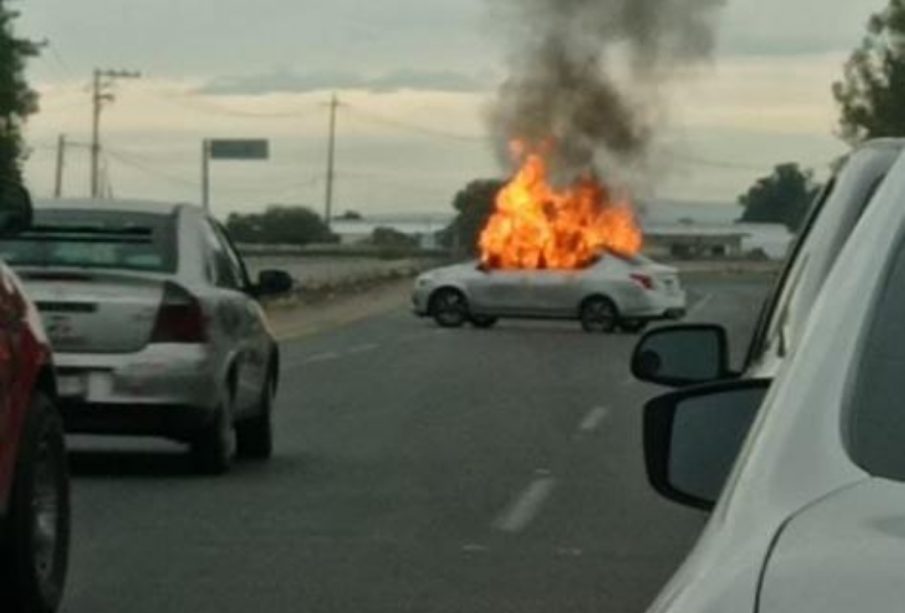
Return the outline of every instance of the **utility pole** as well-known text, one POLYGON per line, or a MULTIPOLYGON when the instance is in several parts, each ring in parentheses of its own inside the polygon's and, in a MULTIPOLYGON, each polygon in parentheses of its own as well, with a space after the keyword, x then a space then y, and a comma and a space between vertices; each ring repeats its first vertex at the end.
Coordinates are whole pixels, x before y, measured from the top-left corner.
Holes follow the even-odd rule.
POLYGON ((136 79, 141 77, 141 73, 133 71, 119 70, 107 70, 95 69, 93 75, 92 99, 93 105, 92 128, 91 163, 91 174, 90 181, 92 198, 101 198, 100 183, 100 153, 101 149, 100 138, 100 121, 101 113, 104 103, 114 101, 114 95, 109 91, 116 79, 136 79))
POLYGON ((54 199, 59 199, 62 197, 63 185, 63 177, 65 161, 66 145, 66 134, 60 134, 58 138, 55 177, 54 199))
POLYGON ((202 141, 202 204, 205 211, 210 213, 210 153, 211 147, 209 138, 202 141))
POLYGON ((328 229, 332 226, 332 212, 334 191, 335 169, 336 124, 337 116, 337 111, 340 105, 338 96, 334 93, 329 104, 330 108, 329 133, 328 152, 324 220, 328 229))

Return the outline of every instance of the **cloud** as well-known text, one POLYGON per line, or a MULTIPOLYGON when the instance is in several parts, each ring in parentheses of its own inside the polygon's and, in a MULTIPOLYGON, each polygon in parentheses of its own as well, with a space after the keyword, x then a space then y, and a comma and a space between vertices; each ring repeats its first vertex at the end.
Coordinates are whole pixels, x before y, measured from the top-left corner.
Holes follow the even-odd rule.
POLYGON ((301 73, 281 69, 267 73, 234 77, 222 77, 215 79, 200 89, 199 93, 211 95, 260 95, 272 93, 308 93, 317 91, 358 89, 379 93, 388 93, 404 90, 449 92, 460 93, 485 92, 493 86, 487 75, 478 76, 449 70, 431 70, 403 69, 372 76, 368 76, 348 71, 320 71, 301 73))

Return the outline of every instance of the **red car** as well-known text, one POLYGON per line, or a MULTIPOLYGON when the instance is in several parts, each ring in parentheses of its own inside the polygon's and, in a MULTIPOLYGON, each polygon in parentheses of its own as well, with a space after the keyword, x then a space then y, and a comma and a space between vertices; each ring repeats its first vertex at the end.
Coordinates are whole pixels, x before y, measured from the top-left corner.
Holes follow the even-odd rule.
MULTIPOLYGON (((69 488, 64 438, 61 419, 55 407, 55 380, 50 348, 36 309, 24 293, 14 273, 0 262, 0 610, 4 613, 50 613, 56 610, 61 600, 67 567, 69 536, 69 488)), ((0 237, 9 236, 26 228, 31 221, 31 199, 22 186, 0 182, 0 237)))

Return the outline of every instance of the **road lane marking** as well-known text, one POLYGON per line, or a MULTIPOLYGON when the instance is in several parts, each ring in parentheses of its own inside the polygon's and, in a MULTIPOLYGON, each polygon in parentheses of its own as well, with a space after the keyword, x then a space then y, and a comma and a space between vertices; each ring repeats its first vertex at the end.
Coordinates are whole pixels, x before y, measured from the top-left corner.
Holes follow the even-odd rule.
POLYGON ((544 503, 554 490, 556 483, 555 478, 548 476, 537 479, 528 486, 494 522, 493 527, 500 531, 512 534, 521 532, 535 519, 544 503))
POLYGON ((284 370, 289 370, 307 365, 332 361, 341 358, 340 354, 336 352, 324 352, 326 353, 321 353, 297 360, 289 361, 283 365, 284 370))
POLYGON ((603 406, 599 406, 592 409, 585 417, 579 425, 579 433, 590 433, 597 429, 600 425, 609 415, 609 409, 603 406))
POLYGON ((343 353, 348 356, 361 354, 376 350, 381 346, 375 343, 371 343, 358 346, 351 348, 343 353))
POLYGON ((691 316, 696 314, 706 306, 710 303, 714 296, 713 294, 706 294, 688 310, 687 316, 691 316))

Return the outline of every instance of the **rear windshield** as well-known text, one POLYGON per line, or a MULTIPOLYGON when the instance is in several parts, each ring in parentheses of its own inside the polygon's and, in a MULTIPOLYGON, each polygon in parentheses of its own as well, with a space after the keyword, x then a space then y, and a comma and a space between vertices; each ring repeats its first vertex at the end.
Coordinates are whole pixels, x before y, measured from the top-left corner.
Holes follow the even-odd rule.
POLYGON ((175 232, 175 214, 168 215, 111 211, 79 210, 37 210, 31 229, 11 239, 0 241, 0 256, 7 264, 15 266, 65 267, 118 269, 153 272, 175 272, 177 263, 175 232))

